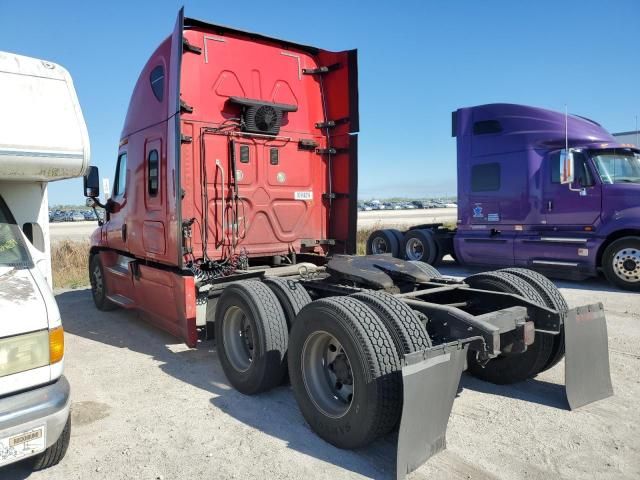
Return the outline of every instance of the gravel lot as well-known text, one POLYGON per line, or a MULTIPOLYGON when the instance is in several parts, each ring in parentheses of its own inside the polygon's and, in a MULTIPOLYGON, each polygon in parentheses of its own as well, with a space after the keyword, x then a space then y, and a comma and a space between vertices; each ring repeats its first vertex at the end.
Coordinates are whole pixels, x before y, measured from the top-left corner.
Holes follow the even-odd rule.
MULTIPOLYGON (((335 480, 345 478, 393 478, 395 454, 392 438, 386 438, 361 451, 341 451, 327 444, 310 431, 299 412, 289 387, 284 386, 257 397, 246 397, 230 389, 219 364, 213 342, 204 340, 196 349, 188 349, 173 338, 139 320, 134 312, 117 311, 106 313, 95 310, 88 290, 60 291, 57 296, 67 334, 66 374, 72 386, 72 437, 69 451, 60 465, 32 475, 23 464, 0 471, 2 479, 105 479, 318 478, 335 480)), ((602 300, 607 310, 611 368, 616 396, 573 412, 568 411, 563 391, 564 362, 533 380, 510 386, 494 386, 463 375, 459 396, 455 401, 448 431, 448 448, 411 475, 410 479, 586 479, 640 479, 640 295, 611 290, 602 280, 578 283, 558 282, 571 306, 602 300)), ((468 273, 455 265, 440 269, 446 274, 464 276, 468 273)))

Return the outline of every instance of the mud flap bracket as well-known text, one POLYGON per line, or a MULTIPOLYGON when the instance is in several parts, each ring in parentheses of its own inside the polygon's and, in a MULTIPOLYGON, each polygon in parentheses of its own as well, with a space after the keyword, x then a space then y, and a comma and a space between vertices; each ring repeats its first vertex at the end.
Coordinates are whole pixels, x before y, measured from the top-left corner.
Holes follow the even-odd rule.
POLYGON ((565 379, 567 399, 571 410, 614 395, 610 374, 607 329, 603 305, 599 303, 580 307, 570 310, 567 314, 564 322, 565 334, 565 379))
POLYGON ((467 348, 466 342, 455 342, 451 344, 441 345, 424 351, 407 355, 402 370, 404 401, 398 439, 397 453, 396 476, 398 480, 404 479, 406 475, 416 469, 432 456, 444 449, 446 445, 445 437, 447 425, 465 361, 467 348))

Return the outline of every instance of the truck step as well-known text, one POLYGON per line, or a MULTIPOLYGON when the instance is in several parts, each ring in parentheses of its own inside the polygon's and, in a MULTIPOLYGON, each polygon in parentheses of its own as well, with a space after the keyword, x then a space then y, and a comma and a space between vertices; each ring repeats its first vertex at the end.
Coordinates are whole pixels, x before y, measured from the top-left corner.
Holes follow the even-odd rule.
POLYGON ((114 303, 123 308, 128 309, 134 308, 136 306, 134 301, 126 296, 119 294, 115 294, 113 295, 109 295, 107 298, 114 303))

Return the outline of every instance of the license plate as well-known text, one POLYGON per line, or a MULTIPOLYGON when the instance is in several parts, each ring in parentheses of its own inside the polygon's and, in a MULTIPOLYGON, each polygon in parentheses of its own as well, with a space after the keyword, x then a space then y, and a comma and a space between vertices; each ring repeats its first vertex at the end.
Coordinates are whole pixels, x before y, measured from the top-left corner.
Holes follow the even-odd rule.
POLYGON ((45 449, 45 425, 41 426, 6 437, 0 438, 0 465, 14 462, 42 451, 45 449))

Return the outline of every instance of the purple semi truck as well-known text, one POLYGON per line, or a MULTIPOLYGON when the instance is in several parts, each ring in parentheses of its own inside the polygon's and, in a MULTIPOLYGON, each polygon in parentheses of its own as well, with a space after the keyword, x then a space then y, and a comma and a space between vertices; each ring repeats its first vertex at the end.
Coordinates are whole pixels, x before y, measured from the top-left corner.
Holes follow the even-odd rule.
POLYGON ((598 123, 586 118, 523 105, 507 104, 490 104, 460 109, 452 113, 452 135, 457 138, 458 180, 458 226, 454 231, 437 224, 417 225, 404 232, 390 229, 374 231, 367 241, 367 253, 389 253, 397 257, 434 264, 448 253, 464 265, 495 267, 526 267, 538 270, 549 276, 579 280, 602 273, 613 285, 630 290, 640 291, 640 150, 633 145, 620 143, 598 123))

